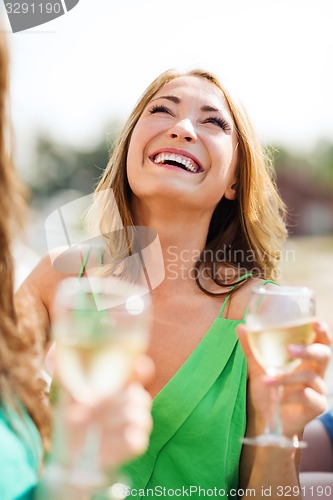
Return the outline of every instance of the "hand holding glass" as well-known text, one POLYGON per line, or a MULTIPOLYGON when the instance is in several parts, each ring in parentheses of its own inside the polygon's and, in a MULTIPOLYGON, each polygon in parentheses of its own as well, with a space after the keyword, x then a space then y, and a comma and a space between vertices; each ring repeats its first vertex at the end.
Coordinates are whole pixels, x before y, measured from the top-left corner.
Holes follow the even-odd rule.
MULTIPOLYGON (((268 286, 253 289, 247 312, 246 323, 248 330, 248 340, 254 355, 269 376, 275 376, 290 371, 300 364, 300 359, 292 357, 287 347, 291 344, 310 345, 314 340, 313 325, 315 310, 314 292, 308 288, 268 286)), ((272 396, 275 401, 275 410, 274 415, 270 415, 270 420, 267 424, 263 434, 253 438, 245 438, 241 441, 245 444, 264 446, 293 447, 303 447, 307 445, 295 436, 291 439, 283 435, 280 411, 280 399, 282 387, 271 388, 277 392, 272 396)))

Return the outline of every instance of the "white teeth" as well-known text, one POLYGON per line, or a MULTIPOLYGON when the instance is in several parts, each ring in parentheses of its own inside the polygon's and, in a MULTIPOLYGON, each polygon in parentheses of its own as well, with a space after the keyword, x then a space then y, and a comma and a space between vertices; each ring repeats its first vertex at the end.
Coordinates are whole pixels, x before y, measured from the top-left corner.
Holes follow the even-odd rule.
POLYGON ((200 169, 196 167, 195 167, 190 159, 183 158, 180 156, 173 154, 171 154, 161 153, 154 158, 154 162, 157 164, 164 163, 168 161, 173 161, 179 163, 179 164, 184 166, 187 170, 194 173, 198 171, 200 169))
POLYGON ((191 160, 187 160, 186 165, 185 164, 186 168, 187 168, 192 171, 194 170, 194 169, 191 162, 189 161, 191 160))

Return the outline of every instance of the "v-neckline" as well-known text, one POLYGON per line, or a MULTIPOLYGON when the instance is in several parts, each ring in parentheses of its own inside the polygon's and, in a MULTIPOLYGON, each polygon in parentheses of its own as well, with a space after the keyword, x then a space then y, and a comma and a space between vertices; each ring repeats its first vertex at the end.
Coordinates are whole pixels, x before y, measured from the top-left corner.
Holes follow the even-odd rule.
MULTIPOLYGON (((243 322, 243 320, 234 320, 218 317, 214 321, 206 333, 193 351, 173 376, 155 397, 153 401, 152 412, 153 419, 156 424, 153 428, 148 449, 145 456, 147 461, 144 470, 147 466, 147 483, 150 469, 159 451, 173 436, 188 418, 216 381, 225 368, 238 343, 238 339, 234 329, 236 325, 243 322)), ((141 474, 145 475, 143 469, 141 474)))
POLYGON ((201 350, 203 345, 207 342, 207 337, 210 337, 212 331, 217 322, 221 323, 226 322, 233 324, 239 324, 244 323, 243 319, 240 320, 225 318, 219 316, 214 319, 212 323, 206 332, 200 340, 196 346, 185 360, 172 376, 166 383, 158 392, 152 399, 154 405, 155 401, 159 401, 159 400, 163 395, 164 391, 168 391, 170 385, 174 385, 174 379, 178 379, 178 378, 192 361, 192 358, 196 356, 197 352, 201 350))

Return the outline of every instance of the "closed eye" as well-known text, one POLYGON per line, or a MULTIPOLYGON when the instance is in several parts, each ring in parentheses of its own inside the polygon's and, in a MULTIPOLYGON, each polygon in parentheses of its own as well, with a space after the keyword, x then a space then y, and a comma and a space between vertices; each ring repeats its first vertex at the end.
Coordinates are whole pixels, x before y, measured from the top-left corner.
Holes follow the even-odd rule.
POLYGON ((231 127, 227 120, 224 119, 219 117, 213 116, 206 118, 203 123, 211 123, 216 125, 225 131, 231 131, 231 127))
POLYGON ((160 113, 166 113, 172 115, 171 111, 165 106, 163 105, 153 105, 149 110, 149 111, 151 114, 160 113))

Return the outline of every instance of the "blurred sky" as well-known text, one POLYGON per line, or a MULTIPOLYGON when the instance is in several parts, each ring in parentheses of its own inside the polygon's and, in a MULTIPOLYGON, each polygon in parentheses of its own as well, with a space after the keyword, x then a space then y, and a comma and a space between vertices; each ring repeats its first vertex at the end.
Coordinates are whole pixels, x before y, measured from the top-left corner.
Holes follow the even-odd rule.
MULTIPOLYGON (((319 137, 333 138, 333 4, 332 0, 151 0, 80 0, 79 4, 67 14, 45 25, 23 32, 9 35, 12 57, 12 80, 11 97, 17 149, 22 152, 27 152, 37 129, 46 131, 58 141, 84 146, 103 138, 108 131, 106 123, 129 112, 143 90, 157 74, 168 68, 189 69, 195 67, 203 67, 214 71, 243 103, 248 111, 262 140, 302 148, 311 147, 319 137)), ((5 29, 9 30, 9 21, 5 18, 5 29)))

